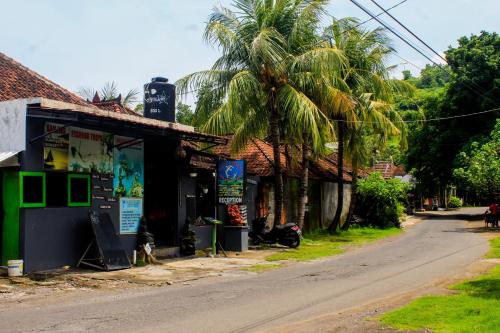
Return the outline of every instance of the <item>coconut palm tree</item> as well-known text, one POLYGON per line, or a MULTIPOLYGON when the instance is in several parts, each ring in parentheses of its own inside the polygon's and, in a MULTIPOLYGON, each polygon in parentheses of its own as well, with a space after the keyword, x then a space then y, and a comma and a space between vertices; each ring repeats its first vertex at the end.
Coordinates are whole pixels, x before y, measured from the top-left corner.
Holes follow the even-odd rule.
POLYGON ((363 148, 367 146, 363 136, 370 134, 378 134, 383 142, 390 136, 404 134, 404 124, 400 115, 391 108, 395 94, 412 91, 411 85, 389 78, 390 70, 385 63, 389 54, 393 51, 383 29, 365 30, 357 28, 358 20, 351 18, 345 18, 340 20, 334 20, 331 26, 326 29, 325 36, 331 44, 344 52, 349 62, 349 66, 343 74, 344 80, 350 88, 356 106, 354 110, 357 120, 353 122, 343 118, 337 119, 338 157, 338 199, 335 217, 329 227, 330 232, 336 231, 340 225, 343 202, 344 188, 343 184, 344 160, 344 153, 349 152, 351 162, 353 170, 353 200, 351 200, 351 212, 355 204, 355 191, 357 179, 357 172, 361 162, 368 154, 363 148))
POLYGON ((111 100, 116 99, 120 96, 120 101, 123 106, 133 109, 133 108, 139 101, 137 96, 141 93, 136 89, 131 89, 124 95, 118 92, 118 87, 114 81, 107 81, 104 85, 100 90, 96 90, 87 88, 80 88, 77 93, 84 98, 91 101, 94 97, 97 92, 102 100, 111 100))
POLYGON ((283 135, 281 128, 287 128, 287 134, 301 141, 306 131, 311 149, 321 150, 323 143, 323 133, 332 133, 327 117, 310 96, 316 96, 331 79, 325 73, 340 72, 345 65, 345 57, 337 48, 326 45, 316 36, 328 0, 233 0, 233 10, 223 7, 214 10, 210 17, 205 30, 205 40, 220 50, 222 54, 210 69, 185 76, 176 83, 180 94, 203 87, 210 90, 203 95, 202 103, 217 105, 217 100, 222 102, 203 127, 205 131, 217 134, 234 133, 232 148, 237 151, 245 146, 250 139, 257 137, 263 138, 270 137, 273 146, 275 202, 275 225, 281 223, 283 200, 283 190, 282 163, 280 158, 283 135))

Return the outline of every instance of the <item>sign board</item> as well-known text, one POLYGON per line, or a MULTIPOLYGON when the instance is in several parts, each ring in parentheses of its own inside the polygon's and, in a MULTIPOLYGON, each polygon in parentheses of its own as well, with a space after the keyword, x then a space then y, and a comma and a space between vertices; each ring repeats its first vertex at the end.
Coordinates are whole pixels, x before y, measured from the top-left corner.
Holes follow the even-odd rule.
POLYGON ((241 204, 243 201, 245 187, 246 169, 245 160, 224 160, 218 161, 217 170, 217 186, 218 202, 222 204, 241 204))
POLYGON ((114 155, 113 160, 115 177, 113 182, 114 196, 119 197, 143 197, 144 189, 144 146, 143 142, 134 142, 134 138, 115 136, 114 141, 114 155))
POLYGON ((55 170, 68 170, 68 154, 69 140, 68 133, 69 129, 64 125, 46 122, 45 125, 44 152, 44 169, 55 170))
POLYGON ((92 227, 94 238, 79 261, 77 267, 83 264, 108 271, 130 268, 131 266, 129 259, 124 249, 119 236, 115 232, 115 230, 109 214, 105 213, 98 214, 94 211, 91 211, 89 216, 92 227), (93 244, 97 248, 98 258, 89 258, 92 252, 89 252, 93 244))
POLYGON ((120 234, 136 234, 138 231, 140 219, 143 214, 143 200, 139 198, 129 198, 121 197, 120 200, 120 234))
POLYGON ((109 174, 113 172, 113 143, 114 145, 113 135, 108 133, 72 127, 69 131, 69 152, 68 169, 73 172, 104 173, 109 174))

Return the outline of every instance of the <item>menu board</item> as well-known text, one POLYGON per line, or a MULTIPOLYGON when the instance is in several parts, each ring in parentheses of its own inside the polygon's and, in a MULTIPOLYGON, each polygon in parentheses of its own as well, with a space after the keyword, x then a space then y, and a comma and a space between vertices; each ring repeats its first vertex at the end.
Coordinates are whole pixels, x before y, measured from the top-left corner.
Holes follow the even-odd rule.
POLYGON ((222 204, 239 204, 243 202, 245 187, 246 166, 244 160, 223 160, 218 162, 217 169, 217 184, 218 202, 222 204))
POLYGON ((113 174, 92 174, 91 179, 91 184, 92 206, 93 210, 98 211, 104 213, 109 213, 110 216, 113 217, 117 216, 117 211, 119 207, 117 198, 113 194, 113 174))

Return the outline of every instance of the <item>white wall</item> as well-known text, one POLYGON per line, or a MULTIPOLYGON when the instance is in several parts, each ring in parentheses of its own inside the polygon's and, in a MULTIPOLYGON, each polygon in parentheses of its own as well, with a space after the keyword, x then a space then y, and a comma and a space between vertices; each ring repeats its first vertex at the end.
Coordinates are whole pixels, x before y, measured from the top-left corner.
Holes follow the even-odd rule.
MULTIPOLYGON (((322 185, 322 217, 324 225, 329 225, 334 218, 337 207, 338 187, 338 183, 328 182, 323 182, 322 185)), ((351 184, 344 184, 344 196, 341 219, 341 225, 345 222, 348 214, 351 198, 352 191, 351 188, 351 184)))
POLYGON ((0 153, 17 152, 24 151, 26 148, 26 122, 27 104, 26 100, 14 100, 8 101, 0 102, 0 153))

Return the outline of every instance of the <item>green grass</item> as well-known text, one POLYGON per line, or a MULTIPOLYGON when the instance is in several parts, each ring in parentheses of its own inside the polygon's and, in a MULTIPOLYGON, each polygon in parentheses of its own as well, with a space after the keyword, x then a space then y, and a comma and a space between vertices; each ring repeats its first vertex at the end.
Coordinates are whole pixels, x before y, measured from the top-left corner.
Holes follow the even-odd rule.
POLYGON ((277 268, 278 268, 282 265, 281 264, 273 263, 269 263, 267 264, 258 264, 245 268, 244 270, 257 273, 261 273, 265 271, 271 270, 277 268))
POLYGON ((335 235, 331 235, 325 230, 321 230, 305 235, 298 249, 287 249, 266 257, 267 261, 291 260, 300 261, 304 261, 316 259, 342 253, 349 246, 362 244, 379 239, 394 235, 403 231, 397 228, 380 229, 370 228, 352 228, 348 231, 335 235))
MULTIPOLYGON (((476 279, 471 280, 449 287, 459 294, 444 296, 431 296, 419 298, 403 308, 386 314, 380 317, 382 322, 395 328, 413 330, 426 328, 438 332, 446 333, 457 332, 476 332, 487 333, 500 332, 500 265, 497 265, 494 269, 476 279)), ((487 256, 491 258, 500 258, 500 238, 490 239, 491 249, 487 256)))
POLYGON ((500 237, 497 237, 490 240, 490 247, 491 245, 490 251, 486 254, 486 258, 500 258, 500 237))

